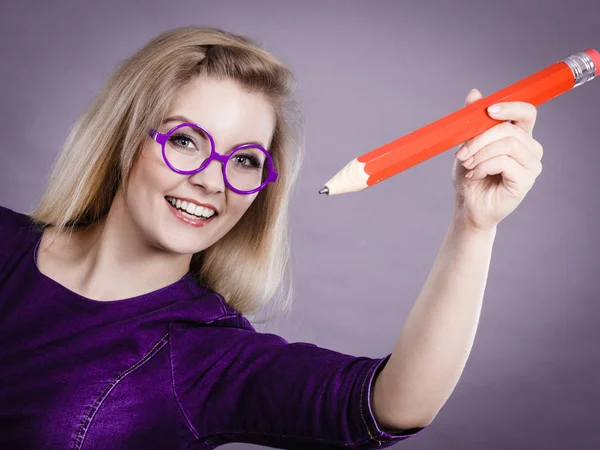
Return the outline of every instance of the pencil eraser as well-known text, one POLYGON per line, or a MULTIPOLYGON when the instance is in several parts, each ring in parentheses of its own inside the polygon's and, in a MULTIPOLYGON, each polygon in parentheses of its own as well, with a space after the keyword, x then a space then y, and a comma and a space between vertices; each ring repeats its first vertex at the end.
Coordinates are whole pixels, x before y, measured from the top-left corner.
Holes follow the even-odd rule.
POLYGON ((600 74, 600 53, 597 51, 593 49, 589 49, 584 51, 592 60, 596 69, 595 76, 599 76, 600 74))

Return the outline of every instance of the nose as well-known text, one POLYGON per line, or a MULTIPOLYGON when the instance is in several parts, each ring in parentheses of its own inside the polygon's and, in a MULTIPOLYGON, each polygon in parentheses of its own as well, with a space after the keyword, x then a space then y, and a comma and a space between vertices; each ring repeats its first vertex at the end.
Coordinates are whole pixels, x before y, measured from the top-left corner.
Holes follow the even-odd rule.
POLYGON ((190 181, 194 184, 203 187, 208 192, 213 192, 215 193, 224 192, 225 188, 225 183, 222 170, 222 163, 216 160, 212 160, 203 170, 190 176, 190 181))

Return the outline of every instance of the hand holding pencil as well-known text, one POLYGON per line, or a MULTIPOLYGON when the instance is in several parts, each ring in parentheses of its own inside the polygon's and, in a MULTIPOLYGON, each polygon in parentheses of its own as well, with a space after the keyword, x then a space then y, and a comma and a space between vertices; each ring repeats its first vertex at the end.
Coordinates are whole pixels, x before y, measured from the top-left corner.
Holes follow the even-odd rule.
POLYGON ((382 146, 351 161, 324 185, 318 193, 330 195, 360 191, 430 158, 460 143, 471 139, 498 124, 501 120, 492 118, 487 114, 487 107, 502 102, 521 102, 537 106, 573 88, 593 79, 600 71, 600 55, 596 50, 590 49, 566 58, 487 97, 480 99, 449 115, 396 140, 382 146))
MULTIPOLYGON (((542 171, 543 147, 532 135, 537 116, 537 108, 531 104, 522 102, 507 102, 496 104, 488 109, 488 115, 502 122, 466 142, 456 151, 452 175, 452 180, 456 191, 455 216, 462 223, 481 231, 493 231, 501 220, 515 210, 525 197, 542 171)), ((474 104, 482 98, 478 90, 473 90, 466 96, 466 105, 474 104)))

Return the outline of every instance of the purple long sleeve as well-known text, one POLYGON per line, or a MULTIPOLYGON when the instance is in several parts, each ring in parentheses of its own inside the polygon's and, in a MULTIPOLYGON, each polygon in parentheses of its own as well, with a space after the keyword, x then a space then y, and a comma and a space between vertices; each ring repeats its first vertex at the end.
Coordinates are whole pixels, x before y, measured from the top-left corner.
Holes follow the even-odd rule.
POLYGON ((241 314, 226 304, 220 296, 197 283, 191 273, 164 289, 129 299, 107 302, 97 301, 82 297, 39 272, 34 260, 41 233, 26 216, 0 207, 0 448, 41 449, 93 449, 178 448, 210 449, 229 442, 245 442, 288 449, 383 448, 417 433, 420 429, 409 430, 393 437, 379 429, 368 401, 374 377, 389 358, 375 359, 347 355, 306 343, 289 343, 277 335, 257 332, 241 314))

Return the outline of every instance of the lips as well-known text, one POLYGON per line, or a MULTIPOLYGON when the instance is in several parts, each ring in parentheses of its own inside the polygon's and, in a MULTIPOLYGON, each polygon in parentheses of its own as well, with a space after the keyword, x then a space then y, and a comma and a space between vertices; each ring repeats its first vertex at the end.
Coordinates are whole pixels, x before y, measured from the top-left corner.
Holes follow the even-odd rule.
POLYGON ((172 213, 182 222, 193 227, 199 228, 207 225, 211 222, 217 217, 216 213, 211 217, 207 219, 199 218, 201 217, 194 218, 184 215, 184 213, 174 207, 165 199, 167 206, 172 213))
POLYGON ((172 206, 181 211, 186 215, 185 213, 189 214, 190 216, 194 216, 202 218, 207 219, 218 213, 214 210, 204 206, 195 204, 195 203, 168 196, 164 197, 172 206))
MULTIPOLYGON (((168 195, 164 198, 173 202, 177 201, 182 204, 185 203, 188 205, 191 204, 197 207, 208 209, 214 212, 214 214, 218 214, 218 209, 214 206, 210 204, 206 203, 201 203, 195 200, 187 198, 168 196, 168 195)), ((205 218, 208 214, 204 214, 205 218)))

